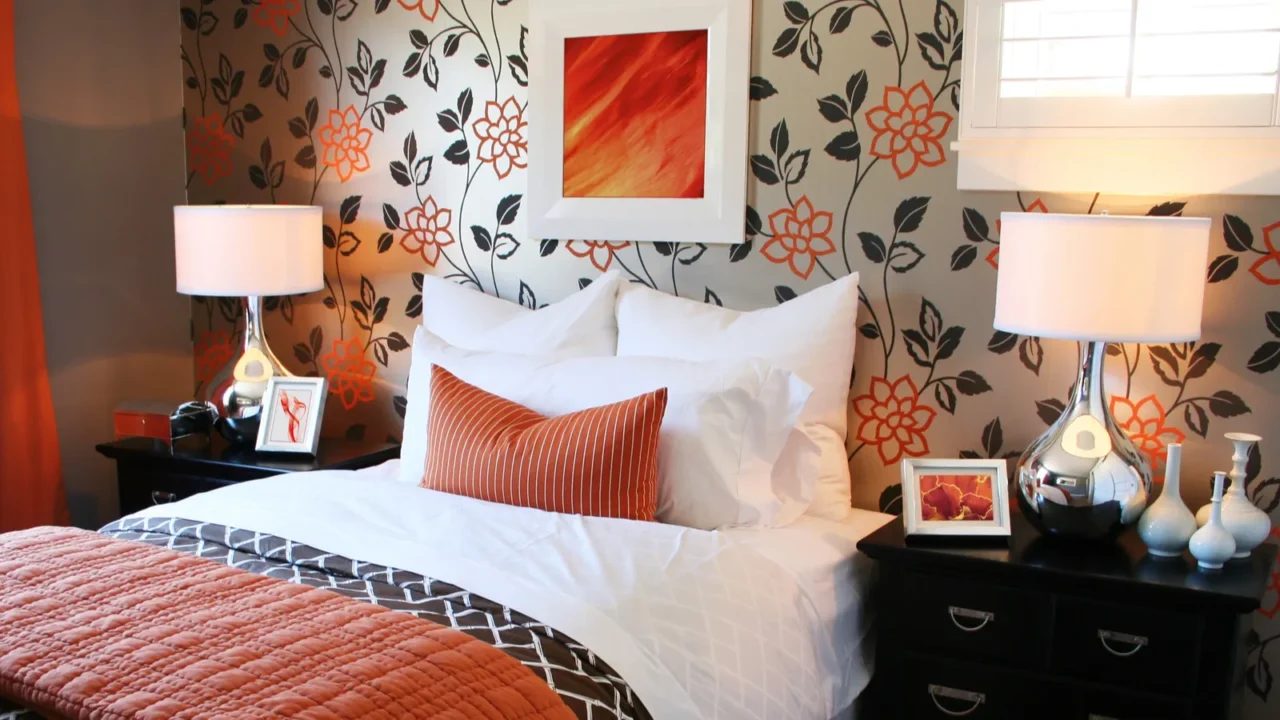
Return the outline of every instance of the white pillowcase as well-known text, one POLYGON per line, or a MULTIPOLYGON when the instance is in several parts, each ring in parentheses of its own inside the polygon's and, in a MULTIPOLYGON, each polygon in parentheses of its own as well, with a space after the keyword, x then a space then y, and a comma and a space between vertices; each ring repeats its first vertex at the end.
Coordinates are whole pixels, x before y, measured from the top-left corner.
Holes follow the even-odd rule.
MULTIPOLYGON (((840 521, 848 514, 851 504, 850 477, 846 447, 849 397, 854 356, 858 277, 857 272, 775 307, 749 312, 740 312, 665 294, 636 284, 623 289, 618 296, 618 356, 655 356, 700 361, 733 358, 760 358, 775 367, 790 370, 814 388, 800 425, 820 449, 819 467, 809 514, 840 521)), ((777 472, 785 471, 781 462, 777 472)))
MULTIPOLYGON (((659 439, 659 490, 657 520, 706 530, 740 526, 781 526, 799 517, 809 503, 808 487, 792 472, 782 487, 773 485, 773 467, 786 446, 802 465, 807 457, 815 460, 819 449, 795 426, 813 389, 795 374, 750 358, 699 363, 665 358, 546 357, 466 350, 452 346, 421 328, 415 333, 412 364, 419 378, 426 378, 432 365, 440 365, 465 382, 551 417, 625 400, 666 386, 668 401, 659 439)), ((425 413, 405 425, 405 437, 429 445, 425 413)), ((410 387, 409 406, 425 407, 424 383, 410 387)), ((422 477, 423 463, 401 459, 415 479, 422 477)))
POLYGON ((614 309, 617 292, 622 283, 620 274, 615 270, 602 276, 583 289, 558 302, 535 311, 513 302, 497 298, 442 278, 426 275, 423 280, 422 297, 422 326, 452 345, 469 349, 492 350, 523 354, 598 355, 613 356, 616 349, 616 324, 614 309))
MULTIPOLYGON (((616 270, 602 276, 583 289, 558 302, 535 311, 428 274, 422 281, 423 327, 449 344, 468 349, 501 351, 515 354, 568 356, 614 356, 616 347, 615 300, 622 279, 616 270)), ((413 363, 410 368, 402 449, 401 480, 418 483, 421 479, 426 456, 425 433, 412 433, 409 428, 426 426, 429 409, 430 368, 425 364, 413 363)))

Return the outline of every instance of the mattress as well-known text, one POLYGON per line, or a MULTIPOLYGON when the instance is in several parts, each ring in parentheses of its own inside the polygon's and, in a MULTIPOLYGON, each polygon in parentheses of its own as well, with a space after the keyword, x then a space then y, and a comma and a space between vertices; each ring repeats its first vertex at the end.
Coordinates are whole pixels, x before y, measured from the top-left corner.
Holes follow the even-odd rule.
MULTIPOLYGON (((870 676, 869 610, 866 599, 872 564, 855 550, 856 541, 889 520, 890 516, 855 510, 845 523, 806 517, 783 529, 704 531, 653 523, 566 515, 507 506, 422 489, 397 481, 397 460, 371 469, 291 474, 243 483, 142 512, 105 531, 147 533, 201 539, 213 556, 225 556, 229 547, 247 555, 236 566, 279 573, 288 579, 323 570, 310 580, 344 585, 324 576, 345 578, 370 602, 392 601, 364 588, 379 581, 400 595, 406 610, 442 597, 464 595, 492 611, 484 623, 512 625, 562 641, 575 665, 597 687, 610 687, 609 717, 819 720, 847 715, 870 676), (244 533, 223 544, 218 533, 244 533)), ((457 606, 446 603, 435 608, 447 619, 457 606)))

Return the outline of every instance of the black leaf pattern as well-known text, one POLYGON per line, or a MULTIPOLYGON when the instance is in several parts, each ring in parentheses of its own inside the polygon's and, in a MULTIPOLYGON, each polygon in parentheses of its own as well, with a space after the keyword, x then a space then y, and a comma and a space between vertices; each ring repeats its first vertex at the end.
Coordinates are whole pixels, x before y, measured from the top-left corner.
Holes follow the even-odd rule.
POLYGON ((756 76, 751 78, 749 94, 751 100, 757 101, 766 99, 775 95, 779 92, 765 77, 756 76))
POLYGON ((982 445, 987 457, 992 458, 999 457, 1003 444, 1003 435, 1001 423, 999 418, 996 418, 984 427, 982 434, 982 445))
POLYGON ((987 346, 989 351, 996 354, 1004 354, 1010 352, 1018 346, 1019 336, 1015 334, 997 330, 989 341, 987 346))
POLYGON ((1035 403, 1038 417, 1043 421, 1045 425, 1052 425, 1062 414, 1066 408, 1064 401, 1054 399, 1040 400, 1035 403))
POLYGON ((955 415, 957 396, 948 383, 942 382, 935 385, 935 398, 940 408, 950 414, 955 415))
POLYGON ((902 201, 895 211, 894 224, 899 234, 907 234, 919 229, 927 211, 930 201, 930 197, 911 197, 902 201))

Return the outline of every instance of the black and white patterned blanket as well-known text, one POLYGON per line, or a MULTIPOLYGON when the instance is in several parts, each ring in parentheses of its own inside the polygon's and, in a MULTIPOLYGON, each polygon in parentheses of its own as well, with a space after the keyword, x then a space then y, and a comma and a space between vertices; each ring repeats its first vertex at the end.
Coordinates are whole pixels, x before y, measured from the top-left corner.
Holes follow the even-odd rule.
MULTIPOLYGON (((459 587, 408 572, 353 560, 275 536, 175 518, 133 518, 110 524, 100 532, 116 538, 137 541, 194 555, 251 572, 319 588, 430 620, 443 626, 456 628, 513 656, 547 681, 582 720, 646 720, 651 717, 626 683, 611 668, 587 648, 549 626, 459 587)), ((0 699, 0 720, 34 720, 40 716, 0 699)))

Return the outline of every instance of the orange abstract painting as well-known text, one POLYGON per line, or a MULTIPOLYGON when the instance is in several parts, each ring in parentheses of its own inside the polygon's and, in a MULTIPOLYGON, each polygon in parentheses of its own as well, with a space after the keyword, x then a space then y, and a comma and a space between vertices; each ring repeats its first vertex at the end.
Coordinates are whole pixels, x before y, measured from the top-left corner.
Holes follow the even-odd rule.
POLYGON ((706 30, 679 31, 570 38, 565 39, 563 197, 704 198, 705 171, 708 35, 706 30))
POLYGON ((993 479, 990 474, 972 475, 923 475, 919 477, 921 500, 921 521, 991 521, 993 517, 993 479))

